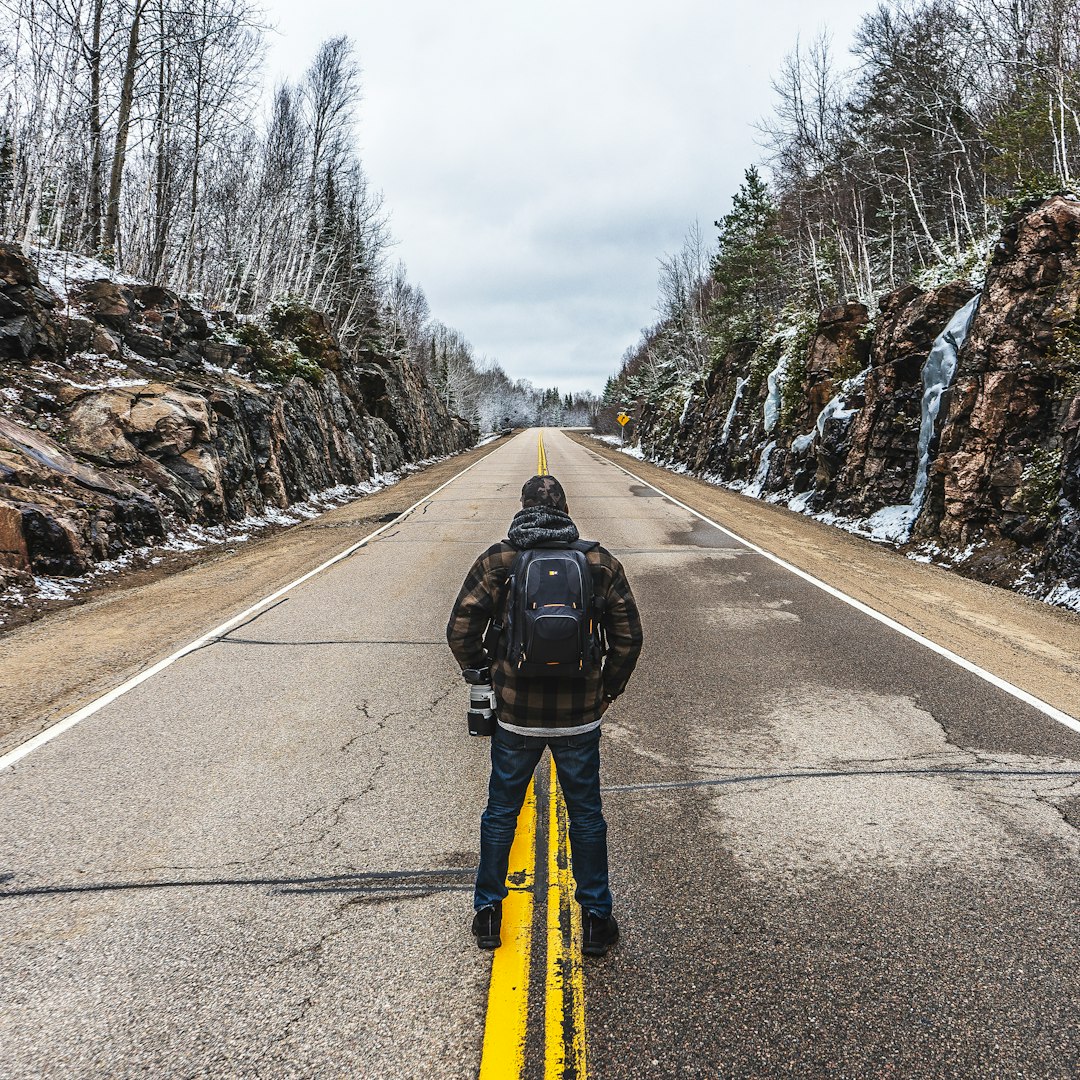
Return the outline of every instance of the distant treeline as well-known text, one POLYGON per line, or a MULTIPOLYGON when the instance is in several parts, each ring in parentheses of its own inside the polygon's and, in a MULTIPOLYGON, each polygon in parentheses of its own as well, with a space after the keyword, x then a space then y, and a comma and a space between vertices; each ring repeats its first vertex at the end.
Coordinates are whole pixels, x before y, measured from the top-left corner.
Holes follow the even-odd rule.
POLYGON ((261 76, 267 30, 258 6, 248 0, 0 0, 0 235, 30 248, 44 246, 98 256, 122 272, 203 297, 203 302, 254 315, 273 300, 292 298, 329 313, 346 345, 402 349, 427 368, 451 407, 486 424, 496 414, 528 423, 551 407, 551 392, 511 383, 494 361, 478 362, 464 337, 432 318, 422 292, 408 281, 402 267, 387 266, 389 235, 381 199, 371 187, 356 148, 355 126, 360 97, 360 70, 348 38, 326 40, 300 81, 281 83, 267 98, 261 76))
POLYGON ((707 372, 715 361, 743 342, 765 343, 773 335, 798 333, 811 315, 830 303, 857 298, 873 307, 875 297, 909 280, 928 285, 952 277, 980 275, 1002 215, 1022 202, 1072 187, 1080 160, 1080 0, 919 0, 881 5, 863 18, 850 45, 850 59, 837 60, 827 35, 795 48, 775 78, 776 109, 759 125, 767 179, 752 165, 712 244, 695 225, 683 249, 662 261, 658 320, 627 353, 606 394, 610 404, 629 404, 636 396, 662 394, 707 372))

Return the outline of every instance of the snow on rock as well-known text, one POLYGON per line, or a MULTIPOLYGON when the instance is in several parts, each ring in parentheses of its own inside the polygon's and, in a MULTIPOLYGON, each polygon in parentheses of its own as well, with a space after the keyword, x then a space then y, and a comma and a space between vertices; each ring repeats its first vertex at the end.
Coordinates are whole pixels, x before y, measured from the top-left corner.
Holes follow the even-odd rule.
POLYGON ((815 428, 818 436, 823 436, 826 422, 831 419, 845 420, 855 415, 858 410, 854 408, 847 408, 845 394, 843 391, 830 400, 818 415, 815 424, 815 428))
POLYGON ((64 302, 70 302, 72 286, 99 281, 107 281, 122 285, 138 285, 138 279, 121 274, 95 258, 69 252, 43 248, 33 250, 32 254, 42 283, 64 302))

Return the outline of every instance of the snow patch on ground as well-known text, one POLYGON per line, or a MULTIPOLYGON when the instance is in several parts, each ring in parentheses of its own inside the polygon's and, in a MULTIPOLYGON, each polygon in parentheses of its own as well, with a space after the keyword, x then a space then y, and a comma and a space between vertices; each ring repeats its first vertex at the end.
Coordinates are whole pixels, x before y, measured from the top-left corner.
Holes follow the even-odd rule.
POLYGON ((639 445, 624 445, 619 435, 598 435, 594 434, 592 437, 613 447, 623 453, 638 460, 648 460, 644 452, 639 445))
POLYGON ((911 530, 918 513, 918 508, 912 505, 894 505, 885 507, 871 515, 865 522, 871 539, 897 543, 903 543, 909 538, 911 530))
POLYGON ((1045 602, 1064 607, 1080 614, 1080 588, 1070 587, 1062 582, 1055 586, 1042 598, 1045 602))

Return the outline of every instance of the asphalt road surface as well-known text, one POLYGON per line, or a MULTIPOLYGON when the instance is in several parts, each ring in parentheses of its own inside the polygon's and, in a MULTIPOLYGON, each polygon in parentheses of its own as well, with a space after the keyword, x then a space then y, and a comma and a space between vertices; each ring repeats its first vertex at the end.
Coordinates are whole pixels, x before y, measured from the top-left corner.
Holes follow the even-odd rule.
MULTIPOLYGON (((557 432, 544 432, 545 455, 583 535, 599 539, 623 560, 641 609, 647 643, 634 680, 604 720, 604 782, 620 943, 606 958, 556 970, 550 961, 568 876, 558 869, 560 825, 542 762, 536 782, 536 839, 528 842, 529 928, 495 958, 523 949, 530 980, 521 1015, 524 1077, 1080 1077, 1080 734, 770 561, 557 432), (552 1004, 575 1051, 559 1057, 552 1004)), ((0 774, 0 1076, 477 1077, 519 1074, 509 1059, 493 1060, 491 1046, 514 1011, 468 931, 488 746, 465 735, 465 690, 443 639, 447 613, 472 558, 504 531, 538 462, 535 430, 490 454, 368 545, 289 592, 243 625, 172 664, 0 774)))

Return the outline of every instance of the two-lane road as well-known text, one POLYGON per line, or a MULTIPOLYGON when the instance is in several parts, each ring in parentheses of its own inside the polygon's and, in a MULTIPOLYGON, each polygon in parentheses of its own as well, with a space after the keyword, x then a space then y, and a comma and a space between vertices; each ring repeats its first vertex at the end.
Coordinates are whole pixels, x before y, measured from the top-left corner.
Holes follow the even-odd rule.
MULTIPOLYGON (((593 1078, 824 1076, 1077 1077, 1080 1073, 1080 927, 1077 897, 1080 734, 754 551, 556 431, 543 432, 548 469, 563 482, 578 527, 622 558, 641 607, 647 643, 636 676, 605 719, 604 770, 614 892, 624 939, 606 959, 584 964, 580 1045, 593 1078)), ((354 554, 305 582, 226 637, 180 659, 0 774, 0 1043, 4 1077, 167 1076, 476 1077, 483 1055, 493 961, 469 937, 470 887, 487 776, 487 746, 465 735, 465 691, 443 639, 448 608, 473 557, 504 532, 539 453, 535 430, 496 450, 354 554)), ((530 869, 529 989, 523 1019, 526 1076, 564 1074, 579 1057, 560 1053, 544 1009, 575 1011, 546 961, 560 925, 548 912, 564 892, 545 761, 539 770, 530 869)))

